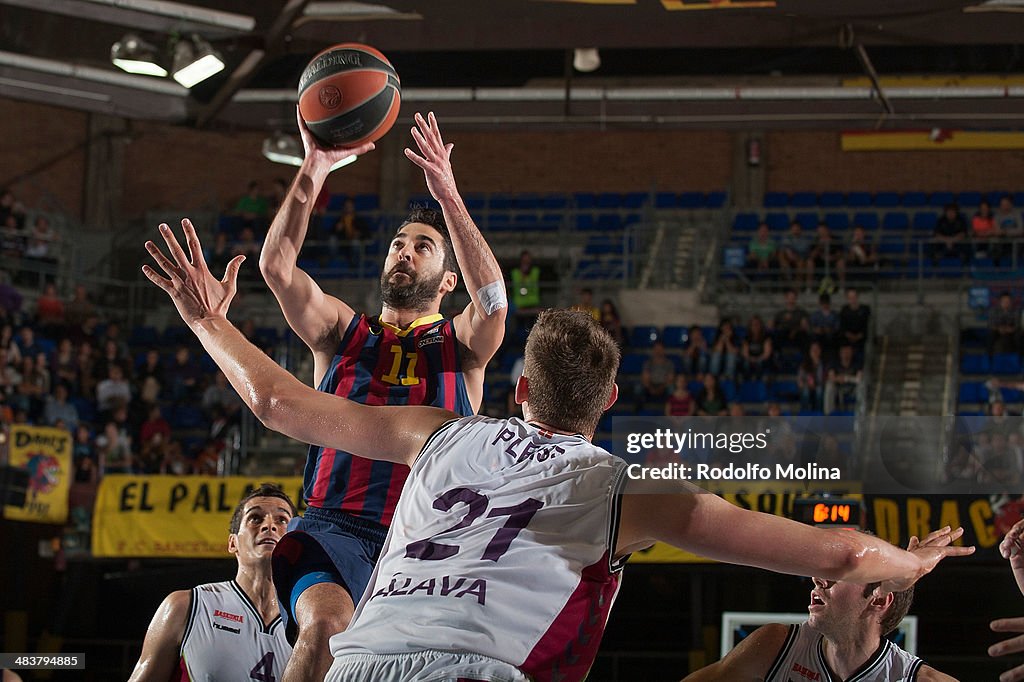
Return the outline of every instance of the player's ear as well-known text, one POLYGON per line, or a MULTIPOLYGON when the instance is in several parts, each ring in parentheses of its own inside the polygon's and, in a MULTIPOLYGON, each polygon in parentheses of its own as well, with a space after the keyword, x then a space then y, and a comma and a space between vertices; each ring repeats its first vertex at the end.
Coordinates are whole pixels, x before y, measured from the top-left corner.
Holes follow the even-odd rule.
POLYGON ((458 282, 458 275, 454 272, 450 271, 446 271, 445 276, 442 280, 441 289, 445 294, 449 293, 455 290, 458 282))
POLYGON ((876 587, 870 598, 869 605, 880 612, 883 612, 889 608, 893 603, 895 598, 893 592, 883 590, 881 587, 876 587))
POLYGON ((229 553, 233 554, 237 554, 238 550, 238 536, 234 533, 230 533, 228 539, 227 548, 229 553))
POLYGON ((525 375, 521 375, 517 380, 515 388, 515 401, 517 405, 521 405, 527 401, 529 392, 528 387, 528 381, 525 375))
POLYGON ((613 383, 612 389, 609 398, 604 407, 603 410, 606 411, 612 407, 617 400, 619 392, 618 388, 617 383, 613 383))

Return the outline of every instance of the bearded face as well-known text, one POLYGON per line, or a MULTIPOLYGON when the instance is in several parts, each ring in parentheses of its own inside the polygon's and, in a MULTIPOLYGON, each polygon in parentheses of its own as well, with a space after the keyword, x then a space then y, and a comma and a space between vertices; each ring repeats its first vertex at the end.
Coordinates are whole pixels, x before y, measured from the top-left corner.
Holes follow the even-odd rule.
POLYGON ((437 296, 440 286, 445 275, 445 271, 441 267, 434 272, 416 272, 407 261, 399 261, 389 270, 382 273, 381 280, 382 300, 388 307, 399 310, 408 310, 423 311, 428 309, 437 296))

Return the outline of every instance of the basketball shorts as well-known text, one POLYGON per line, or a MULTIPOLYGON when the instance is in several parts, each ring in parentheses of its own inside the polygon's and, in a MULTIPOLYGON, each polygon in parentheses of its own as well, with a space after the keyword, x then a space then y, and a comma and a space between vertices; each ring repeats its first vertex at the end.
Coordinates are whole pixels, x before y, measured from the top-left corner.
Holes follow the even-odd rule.
POLYGON ((287 532, 275 548, 272 560, 273 578, 288 641, 294 645, 297 637, 297 624, 292 610, 296 584, 304 584, 303 577, 314 573, 329 574, 335 577, 335 581, 348 591, 354 603, 358 603, 368 583, 385 541, 387 532, 385 527, 337 511, 309 506, 302 517, 295 516, 289 524, 287 532))
POLYGON ((325 682, 348 682, 359 680, 378 682, 529 682, 529 678, 514 666, 482 655, 436 651, 424 651, 411 653, 389 654, 343 654, 336 658, 325 678, 325 682))

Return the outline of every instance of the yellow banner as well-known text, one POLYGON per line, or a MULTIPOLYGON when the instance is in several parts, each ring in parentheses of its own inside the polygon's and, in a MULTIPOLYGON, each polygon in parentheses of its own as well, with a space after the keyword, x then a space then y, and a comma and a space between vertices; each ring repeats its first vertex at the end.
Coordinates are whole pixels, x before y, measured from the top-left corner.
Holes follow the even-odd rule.
POLYGON ((911 131, 887 131, 843 132, 841 136, 841 147, 843 151, 897 151, 914 150, 937 151, 960 150, 997 150, 1024 149, 1024 133, 993 131, 968 131, 936 128, 931 130, 911 131))
MULTIPOLYGON (((719 496, 735 505, 745 509, 768 513, 788 518, 792 518, 794 501, 800 498, 817 496, 819 489, 813 492, 799 491, 773 492, 770 486, 748 486, 741 492, 722 492, 719 496)), ((652 548, 633 553, 630 559, 630 563, 710 563, 714 561, 663 543, 656 543, 652 548)), ((864 499, 861 494, 848 492, 842 496, 849 499, 864 499)))
POLYGON ((65 430, 47 427, 37 427, 13 424, 10 428, 9 457, 9 466, 28 469, 29 475, 29 486, 24 507, 5 506, 3 516, 8 519, 53 524, 64 524, 68 519, 68 499, 71 475, 71 434, 65 430))
POLYGON ((92 554, 98 557, 160 557, 223 558, 228 556, 227 541, 231 516, 238 502, 247 494, 264 482, 276 483, 286 491, 296 505, 301 507, 302 478, 298 477, 271 479, 264 477, 151 476, 109 475, 102 479, 94 511, 92 539, 92 554))

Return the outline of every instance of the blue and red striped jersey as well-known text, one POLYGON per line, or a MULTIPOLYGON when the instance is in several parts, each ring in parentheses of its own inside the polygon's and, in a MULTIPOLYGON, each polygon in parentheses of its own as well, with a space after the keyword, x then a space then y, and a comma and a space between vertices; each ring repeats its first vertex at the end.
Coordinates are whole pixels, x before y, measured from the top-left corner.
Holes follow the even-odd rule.
MULTIPOLYGON (((335 394, 366 405, 434 405, 465 415, 473 414, 461 368, 459 347, 452 321, 437 314, 417 319, 404 329, 364 315, 356 316, 345 331, 329 369, 318 387, 322 391, 335 394)), ((390 525, 399 496, 409 471, 407 466, 359 457, 343 451, 310 445, 304 472, 304 494, 307 505, 337 510, 386 526, 390 525)))

